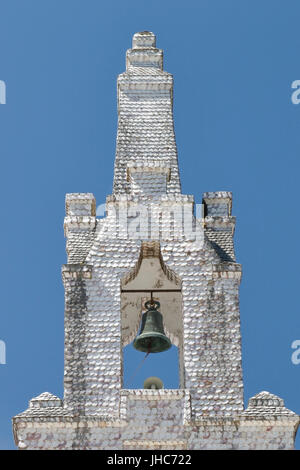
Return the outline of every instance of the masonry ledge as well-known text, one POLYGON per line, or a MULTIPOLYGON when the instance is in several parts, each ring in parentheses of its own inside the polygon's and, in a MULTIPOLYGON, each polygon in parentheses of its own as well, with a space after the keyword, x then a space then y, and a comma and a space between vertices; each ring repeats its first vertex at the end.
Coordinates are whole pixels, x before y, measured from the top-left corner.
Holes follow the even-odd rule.
POLYGON ((42 416, 18 415, 12 418, 14 427, 23 427, 22 424, 29 424, 29 426, 32 421, 36 427, 40 425, 42 427, 46 425, 52 426, 53 425, 58 426, 64 428, 73 428, 100 427, 123 427, 129 425, 125 420, 107 415, 102 415, 78 416, 70 414, 61 415, 59 414, 52 414, 48 416, 42 416))
POLYGON ((236 217, 234 216, 207 216, 204 218, 205 224, 205 225, 222 226, 226 226, 231 227, 229 226, 234 226, 236 222, 236 217))
POLYGON ((152 165, 147 162, 141 163, 142 162, 137 162, 135 163, 129 163, 127 166, 127 180, 130 181, 133 174, 136 173, 145 173, 164 174, 166 177, 167 181, 170 181, 171 169, 170 165, 152 165))
POLYGON ((64 280, 70 279, 85 278, 90 279, 92 276, 92 271, 93 267, 91 265, 73 264, 66 264, 62 265, 62 276, 64 280))
POLYGON ((136 87, 140 85, 148 85, 151 90, 151 86, 154 87, 163 86, 161 87, 171 88, 173 85, 173 79, 172 75, 164 71, 162 71, 156 75, 150 75, 131 74, 126 72, 119 75, 118 80, 118 84, 121 88, 125 88, 130 87, 128 88, 136 87))
POLYGON ((181 399, 185 397, 190 394, 189 390, 183 389, 161 389, 157 390, 147 389, 123 389, 120 393, 121 397, 126 397, 130 399, 141 400, 172 400, 181 399))
MULTIPOLYGON (((194 203, 194 195, 183 195, 178 193, 176 194, 167 193, 167 194, 161 196, 159 199, 160 204, 165 203, 178 203, 182 204, 186 203, 191 204, 189 203, 194 203)), ((115 203, 139 203, 141 198, 137 195, 129 194, 113 194, 106 197, 106 204, 115 203)), ((157 205, 157 201, 153 202, 149 200, 149 206, 153 205, 157 205)))

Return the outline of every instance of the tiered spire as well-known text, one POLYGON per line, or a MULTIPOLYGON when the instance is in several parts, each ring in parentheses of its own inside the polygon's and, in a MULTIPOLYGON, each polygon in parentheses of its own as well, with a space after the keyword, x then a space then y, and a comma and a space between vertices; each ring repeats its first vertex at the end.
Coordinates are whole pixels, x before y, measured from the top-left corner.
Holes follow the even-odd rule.
POLYGON ((181 193, 173 121, 172 99, 173 93, 173 76, 163 70, 163 51, 156 48, 156 36, 150 32, 140 32, 133 35, 133 47, 126 52, 126 72, 118 76, 118 108, 119 116, 114 178, 114 194, 128 194, 154 196, 159 196, 164 194, 181 193))

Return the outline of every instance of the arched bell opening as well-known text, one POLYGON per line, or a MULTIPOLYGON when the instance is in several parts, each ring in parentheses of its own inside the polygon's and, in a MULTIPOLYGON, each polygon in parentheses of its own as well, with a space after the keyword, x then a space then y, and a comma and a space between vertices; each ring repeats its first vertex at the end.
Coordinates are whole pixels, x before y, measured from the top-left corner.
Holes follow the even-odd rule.
POLYGON ((165 265, 160 250, 159 242, 143 242, 141 247, 140 256, 133 270, 126 274, 121 281, 121 322, 123 357, 123 388, 143 388, 144 376, 158 376, 164 383, 164 388, 184 388, 183 371, 181 365, 184 361, 180 360, 182 356, 182 304, 181 281, 179 277, 165 265), (149 304, 144 305, 151 300, 160 304, 158 310, 162 314, 163 334, 171 341, 171 348, 163 352, 144 352, 134 349, 133 342, 141 332, 142 316, 149 314, 149 304))

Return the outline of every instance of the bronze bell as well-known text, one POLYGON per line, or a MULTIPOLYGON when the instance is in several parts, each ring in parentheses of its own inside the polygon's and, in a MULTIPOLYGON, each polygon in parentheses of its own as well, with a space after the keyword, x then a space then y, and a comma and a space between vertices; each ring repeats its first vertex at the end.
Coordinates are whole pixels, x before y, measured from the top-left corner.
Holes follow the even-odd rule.
POLYGON ((162 352, 168 350, 171 346, 171 341, 167 337, 164 332, 162 314, 157 310, 160 306, 159 302, 151 300, 144 303, 147 309, 147 311, 143 314, 141 328, 139 335, 134 339, 133 345, 136 349, 143 352, 154 353, 162 352))

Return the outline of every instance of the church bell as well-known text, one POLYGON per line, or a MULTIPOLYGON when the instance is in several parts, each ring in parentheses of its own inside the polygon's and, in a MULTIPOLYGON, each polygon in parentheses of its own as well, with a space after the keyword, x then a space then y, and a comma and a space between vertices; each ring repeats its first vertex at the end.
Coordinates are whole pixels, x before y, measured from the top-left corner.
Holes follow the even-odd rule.
POLYGON ((138 350, 144 352, 153 353, 157 353, 162 352, 168 350, 171 346, 171 342, 164 332, 163 323, 163 318, 161 313, 157 310, 160 306, 159 302, 151 300, 144 303, 147 310, 143 315, 142 320, 141 329, 139 335, 134 339, 133 346, 138 350))

